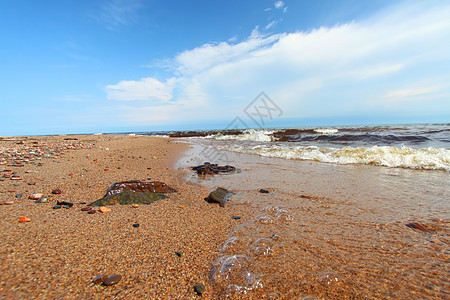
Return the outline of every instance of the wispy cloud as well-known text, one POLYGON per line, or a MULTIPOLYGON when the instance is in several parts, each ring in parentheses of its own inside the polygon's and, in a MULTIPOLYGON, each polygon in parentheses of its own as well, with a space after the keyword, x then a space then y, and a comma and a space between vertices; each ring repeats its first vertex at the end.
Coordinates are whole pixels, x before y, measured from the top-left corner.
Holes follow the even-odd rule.
MULTIPOLYGON (((170 100, 170 104, 158 107, 158 112, 174 120, 188 119, 193 115, 219 113, 219 118, 232 118, 236 112, 247 104, 245 98, 249 101, 262 90, 270 94, 286 112, 285 116, 290 117, 339 114, 357 109, 369 112, 373 108, 365 100, 369 96, 377 100, 423 96, 432 91, 426 88, 416 88, 395 89, 396 84, 419 81, 423 78, 428 78, 432 87, 434 78, 450 80, 448 72, 433 72, 433 64, 445 63, 450 67, 450 16, 450 5, 440 3, 433 6, 419 5, 401 5, 382 12, 364 21, 341 24, 331 27, 323 27, 307 32, 296 32, 280 34, 264 35, 256 28, 246 40, 235 44, 227 42, 209 43, 180 53, 171 60, 174 76, 171 80, 161 81, 151 77, 135 81, 124 81, 107 87, 109 98, 117 100, 150 100, 156 98, 161 102, 170 100), (227 109, 223 109, 226 100, 227 109)), ((450 83, 440 86, 441 92, 450 92, 450 83)), ((149 115, 138 113, 143 118, 149 121, 149 115)))
POLYGON ((277 9, 281 9, 284 7, 285 3, 282 1, 276 1, 274 4, 275 8, 277 9))
POLYGON ((103 0, 95 10, 90 13, 90 17, 96 21, 103 25, 107 28, 113 30, 120 26, 124 25, 128 25, 136 21, 136 13, 142 6, 141 0, 103 0))

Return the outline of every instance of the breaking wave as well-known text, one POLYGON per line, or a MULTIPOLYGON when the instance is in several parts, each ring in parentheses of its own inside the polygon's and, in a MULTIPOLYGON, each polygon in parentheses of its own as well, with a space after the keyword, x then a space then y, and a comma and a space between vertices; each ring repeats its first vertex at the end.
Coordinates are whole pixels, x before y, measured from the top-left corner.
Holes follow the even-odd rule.
POLYGON ((330 163, 343 164, 363 164, 398 168, 421 169, 428 170, 439 170, 450 171, 450 150, 442 148, 427 148, 417 149, 406 147, 383 146, 361 147, 344 147, 339 149, 335 148, 310 146, 263 145, 251 146, 226 145, 218 147, 221 150, 278 158, 300 160, 307 160, 330 163))
POLYGON ((273 136, 274 131, 266 130, 246 129, 248 130, 244 130, 241 134, 233 135, 228 135, 220 133, 215 134, 206 136, 205 138, 209 139, 222 140, 236 140, 249 141, 266 142, 270 142, 276 140, 273 136))

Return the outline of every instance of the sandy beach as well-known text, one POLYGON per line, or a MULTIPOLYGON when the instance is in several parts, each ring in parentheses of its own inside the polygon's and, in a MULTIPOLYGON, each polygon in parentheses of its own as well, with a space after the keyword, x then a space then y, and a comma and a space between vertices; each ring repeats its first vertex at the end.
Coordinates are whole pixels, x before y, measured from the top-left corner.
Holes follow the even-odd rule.
MULTIPOLYGON (((191 172, 176 162, 183 159, 186 165, 194 165, 199 157, 192 145, 168 138, 141 136, 109 135, 81 135, 5 138, 0 141, 2 157, 0 161, 0 202, 14 202, 0 206, 1 234, 0 253, 1 257, 0 298, 5 299, 224 299, 295 299, 400 298, 416 296, 429 299, 441 299, 448 295, 448 222, 444 219, 415 219, 406 214, 390 214, 375 207, 368 205, 362 199, 352 202, 349 187, 360 197, 367 186, 362 177, 354 178, 362 187, 354 186, 353 182, 342 182, 342 190, 329 186, 327 195, 325 185, 342 172, 363 174, 359 167, 336 167, 305 162, 298 165, 303 172, 284 177, 279 175, 292 169, 284 163, 242 156, 236 163, 242 168, 239 173, 224 175, 218 181, 186 180, 191 172), (80 209, 100 198, 113 183, 126 180, 161 181, 178 190, 167 198, 148 205, 113 205, 110 212, 90 214, 80 209), (219 184, 237 193, 226 207, 204 201, 210 190, 219 184), (122 275, 121 281, 111 287, 92 283, 93 278, 102 275, 122 275), (49 200, 45 203, 37 203, 27 198, 34 193, 43 193, 49 200), (52 209, 58 200, 74 203, 72 208, 52 209), (201 296, 193 290, 196 284, 204 284, 205 290, 201 296), (261 188, 268 188, 268 194, 257 192, 261 188), (30 218, 29 222, 19 222, 21 217, 30 218), (60 189, 62 194, 52 194, 53 189, 60 189)), ((405 208, 394 206, 393 212, 405 208)))
POLYGON ((34 164, 26 163, 21 167, 1 165, 0 170, 12 170, 21 176, 22 180, 13 180, 6 178, 0 182, 0 201, 13 201, 13 205, 1 205, 1 258, 0 299, 34 298, 39 299, 83 299, 130 298, 189 299, 198 297, 194 291, 194 286, 200 282, 206 286, 205 298, 209 295, 208 272, 220 246, 237 223, 233 215, 247 216, 235 208, 221 208, 217 205, 211 205, 203 200, 208 194, 208 190, 182 181, 182 173, 173 169, 174 162, 188 145, 161 138, 105 135, 69 136, 10 138, 0 141, 3 149, 28 147, 38 149, 53 145, 74 144, 73 149, 68 149, 54 158, 43 158, 34 164), (129 205, 111 205, 112 212, 88 214, 80 209, 89 203, 104 196, 107 187, 116 182, 133 179, 145 181, 149 178, 165 182, 179 192, 170 194, 170 198, 134 208, 129 205), (123 279, 116 285, 107 287, 91 283, 92 279, 101 274, 119 274, 123 279), (42 193, 48 197, 49 202, 37 204, 27 197, 33 193, 42 193), (58 201, 67 201, 75 204, 71 209, 51 209, 58 201), (18 223, 21 216, 31 218, 30 222, 18 223), (52 196, 52 190, 59 188, 63 193, 52 196), (141 225, 137 228, 133 227, 134 222, 141 225), (182 257, 177 256, 175 252, 182 252, 182 257))

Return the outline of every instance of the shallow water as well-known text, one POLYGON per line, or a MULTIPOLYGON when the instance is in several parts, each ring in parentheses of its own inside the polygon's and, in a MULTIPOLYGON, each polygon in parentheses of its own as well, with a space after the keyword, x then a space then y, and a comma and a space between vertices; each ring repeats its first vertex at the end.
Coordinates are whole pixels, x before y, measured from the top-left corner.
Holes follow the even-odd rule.
MULTIPOLYGON (((216 155, 212 163, 233 164, 241 171, 222 175, 208 176, 189 175, 188 180, 212 188, 220 185, 236 193, 228 205, 236 205, 255 212, 256 217, 248 220, 242 220, 222 247, 216 261, 211 263, 210 279, 216 298, 260 297, 271 299, 301 299, 309 296, 319 298, 416 298, 449 298, 448 264, 449 246, 449 193, 450 173, 443 171, 427 171, 360 165, 339 165, 307 161, 295 161, 218 151, 214 150, 216 155), (424 232, 406 227, 409 222, 419 222, 429 230, 424 232), (269 194, 258 193, 259 188, 270 190, 269 194)), ((179 162, 182 167, 194 166, 209 160, 211 153, 198 144, 179 162)))

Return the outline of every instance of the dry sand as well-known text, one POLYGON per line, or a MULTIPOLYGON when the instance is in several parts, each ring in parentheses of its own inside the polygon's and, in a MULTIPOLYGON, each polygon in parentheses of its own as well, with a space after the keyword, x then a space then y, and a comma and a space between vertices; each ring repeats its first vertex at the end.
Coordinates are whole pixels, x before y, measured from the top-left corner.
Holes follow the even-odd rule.
POLYGON ((208 282, 208 274, 212 261, 217 258, 218 250, 239 221, 232 219, 233 214, 249 219, 251 213, 232 206, 223 208, 203 201, 208 194, 206 189, 183 181, 183 171, 173 170, 174 162, 189 145, 163 138, 138 136, 101 135, 65 136, 14 138, 0 140, 1 153, 13 148, 33 148, 37 149, 74 143, 74 149, 65 150, 57 158, 42 158, 43 165, 26 163, 20 167, 7 166, 11 162, 3 161, 0 170, 14 170, 23 180, 11 180, 7 178, 0 182, 0 201, 14 201, 13 205, 0 205, 1 242, 0 247, 0 299, 107 299, 111 298, 126 299, 193 299, 199 297, 194 291, 193 286, 199 283, 206 285, 205 299, 211 297, 211 288, 208 282), (82 202, 89 203, 102 197, 109 186, 115 182, 134 179, 145 180, 149 178, 165 182, 179 191, 166 199, 134 208, 128 205, 114 205, 109 213, 88 214, 80 209, 85 206, 82 202), (124 278, 117 284, 109 287, 91 283, 92 279, 101 274, 120 274, 124 278), (32 193, 44 193, 50 200, 46 203, 37 204, 27 198, 32 193), (57 200, 73 202, 74 206, 69 209, 52 209, 57 200), (52 195, 51 191, 57 188, 63 190, 61 195, 52 195), (31 218, 30 222, 18 223, 21 216, 31 218), (184 253, 181 257, 176 256, 177 251, 184 253), (133 227, 134 222, 141 225, 137 228, 133 227), (22 194, 22 198, 16 198, 15 194, 22 194))

